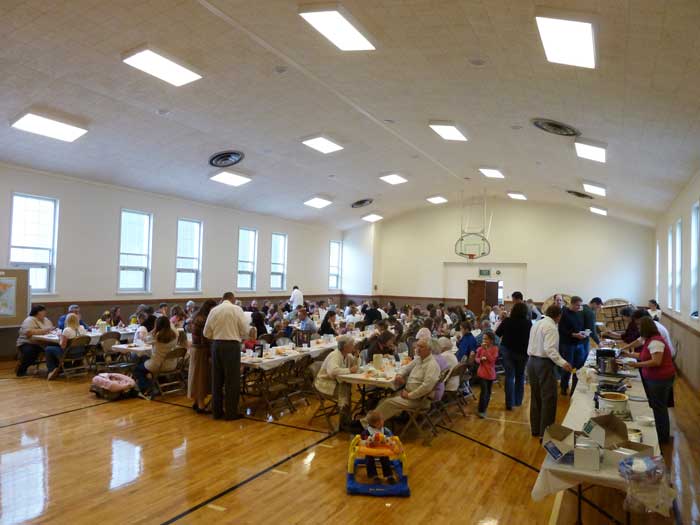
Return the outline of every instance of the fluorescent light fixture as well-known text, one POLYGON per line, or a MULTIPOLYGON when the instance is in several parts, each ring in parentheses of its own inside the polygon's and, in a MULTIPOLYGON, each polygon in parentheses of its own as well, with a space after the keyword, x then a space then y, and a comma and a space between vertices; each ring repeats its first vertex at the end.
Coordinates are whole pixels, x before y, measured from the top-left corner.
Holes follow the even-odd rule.
POLYGON ((528 199, 527 198, 523 193, 517 192, 508 192, 507 194, 509 198, 516 200, 520 200, 524 201, 528 199))
POLYGON ((380 215, 372 213, 362 217, 362 220, 372 223, 382 220, 384 218, 380 215))
POLYGON ((580 13, 556 12, 545 8, 537 10, 536 21, 546 58, 549 62, 593 69, 596 67, 595 38, 593 23, 591 17, 584 16, 580 13))
POLYGON ((406 183, 408 179, 406 179, 400 175, 396 174, 390 174, 379 177, 379 179, 391 185, 396 185, 406 183))
POLYGON ((359 25, 343 7, 336 3, 303 5, 299 7, 299 14, 307 22, 342 51, 364 51, 375 50, 374 46, 360 30, 359 25))
POLYGON ((174 86, 179 87, 187 84, 202 78, 200 75, 180 65, 148 48, 143 47, 128 53, 123 57, 123 62, 133 67, 158 78, 174 86))
POLYGON ((426 198, 427 201, 433 204, 442 204, 448 202, 448 200, 447 199, 443 197, 438 195, 439 196, 434 196, 426 198))
POLYGON ((318 209, 321 209, 332 204, 332 201, 321 197, 314 197, 304 202, 305 205, 311 207, 318 209))
POLYGON ((467 138, 453 122, 443 121, 430 121, 429 125, 432 130, 445 140, 452 141, 467 141, 467 138))
POLYGON ((238 187, 243 185, 251 181, 251 179, 245 176, 236 173, 225 171, 223 171, 211 177, 210 180, 231 186, 238 187))
POLYGON ((483 175, 488 178, 500 179, 504 179, 505 177, 501 171, 497 169, 487 168, 479 168, 479 170, 482 174, 483 175))
POLYGON ((606 163, 606 151, 607 145, 606 143, 582 138, 577 138, 575 141, 575 148, 578 157, 587 159, 603 163, 606 163))
POLYGON ((606 188, 598 184, 587 182, 583 182, 583 188, 585 192, 591 194, 603 197, 606 197, 606 188))
POLYGON ((607 209, 605 209, 592 206, 589 209, 591 213, 598 214, 598 215, 607 216, 607 213, 608 215, 607 209))
POLYGON ((316 136, 302 141, 303 144, 324 154, 327 154, 342 150, 344 148, 325 137, 321 136, 316 136))
POLYGON ((11 124, 13 128, 67 142, 72 142, 88 132, 86 129, 78 127, 46 117, 41 116, 30 112, 28 112, 11 124))

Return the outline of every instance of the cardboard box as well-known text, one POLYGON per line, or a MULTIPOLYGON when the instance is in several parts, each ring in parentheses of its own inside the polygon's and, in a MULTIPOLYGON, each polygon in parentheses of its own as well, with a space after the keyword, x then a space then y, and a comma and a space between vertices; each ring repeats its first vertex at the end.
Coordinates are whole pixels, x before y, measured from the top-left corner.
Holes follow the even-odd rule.
POLYGON ((553 424, 546 428, 542 442, 543 446, 550 456, 559 463, 574 462, 573 452, 575 447, 575 440, 577 432, 565 426, 557 424, 553 424))
POLYGON ((599 445, 588 437, 581 433, 575 436, 574 461, 574 465, 576 469, 595 470, 600 470, 602 455, 602 450, 599 445))
POLYGON ((626 423, 614 415, 609 414, 603 416, 593 417, 583 426, 583 432, 602 447, 606 449, 610 449, 614 448, 620 443, 628 441, 628 435, 626 423))
POLYGON ((652 446, 630 441, 626 441, 620 443, 614 448, 604 450, 604 456, 603 460, 605 463, 617 466, 619 462, 630 457, 637 456, 643 456, 652 457, 654 454, 654 450, 652 446))

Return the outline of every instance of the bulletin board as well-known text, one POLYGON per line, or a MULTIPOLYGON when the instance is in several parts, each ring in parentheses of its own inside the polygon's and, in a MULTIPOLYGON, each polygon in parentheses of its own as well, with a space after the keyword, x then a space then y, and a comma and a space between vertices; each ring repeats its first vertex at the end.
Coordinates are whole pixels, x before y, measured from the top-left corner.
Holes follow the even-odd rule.
POLYGON ((4 269, 0 268, 0 328, 16 327, 20 326, 24 319, 27 317, 30 307, 29 269, 4 269))

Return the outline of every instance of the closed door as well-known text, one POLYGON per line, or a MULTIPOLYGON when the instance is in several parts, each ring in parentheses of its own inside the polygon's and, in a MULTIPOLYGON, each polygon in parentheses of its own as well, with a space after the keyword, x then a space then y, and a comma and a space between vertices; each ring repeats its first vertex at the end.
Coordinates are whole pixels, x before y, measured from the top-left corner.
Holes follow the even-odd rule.
POLYGON ((476 313, 482 312, 486 296, 486 282, 482 280, 468 280, 468 284, 467 299, 469 308, 476 313))
POLYGON ((485 281, 485 298, 486 304, 492 306, 498 304, 498 293, 499 285, 498 281, 485 281))

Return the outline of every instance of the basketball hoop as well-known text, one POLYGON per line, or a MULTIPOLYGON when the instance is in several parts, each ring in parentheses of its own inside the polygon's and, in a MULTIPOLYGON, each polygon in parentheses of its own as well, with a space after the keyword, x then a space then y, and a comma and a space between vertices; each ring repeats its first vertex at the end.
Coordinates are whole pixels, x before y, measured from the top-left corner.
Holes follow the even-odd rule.
POLYGON ((471 254, 467 254, 467 258, 470 260, 471 260, 475 258, 475 254, 469 253, 471 254))

